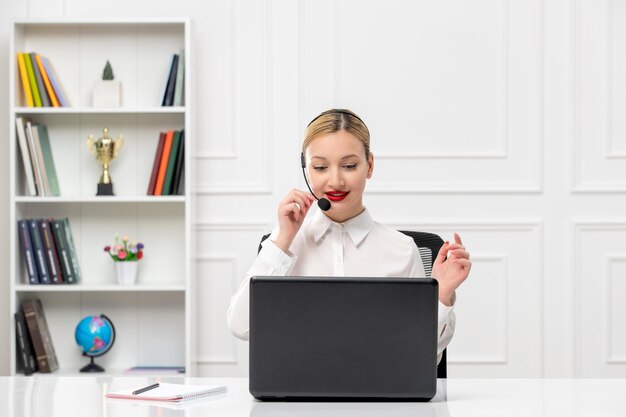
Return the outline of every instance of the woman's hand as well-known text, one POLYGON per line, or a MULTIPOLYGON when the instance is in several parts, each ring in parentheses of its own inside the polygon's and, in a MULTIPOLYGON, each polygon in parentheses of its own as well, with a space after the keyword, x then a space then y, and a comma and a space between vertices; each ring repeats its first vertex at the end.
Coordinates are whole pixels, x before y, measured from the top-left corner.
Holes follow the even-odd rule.
POLYGON ((447 240, 441 248, 434 263, 432 273, 432 277, 438 281, 439 289, 439 299, 444 305, 451 306, 454 302, 456 289, 467 277, 470 271, 472 264, 470 260, 470 255, 463 245, 459 235, 455 232, 454 237, 455 242, 451 244, 447 240))
POLYGON ((292 242, 300 228, 308 211, 315 200, 312 194, 293 188, 279 204, 277 213, 279 226, 278 236, 274 242, 283 252, 288 252, 292 242))

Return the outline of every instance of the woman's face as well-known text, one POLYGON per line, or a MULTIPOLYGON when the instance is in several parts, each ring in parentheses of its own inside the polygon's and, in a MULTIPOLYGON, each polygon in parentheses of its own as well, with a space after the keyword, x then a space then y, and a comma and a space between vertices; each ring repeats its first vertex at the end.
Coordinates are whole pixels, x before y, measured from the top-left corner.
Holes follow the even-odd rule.
POLYGON ((373 157, 371 153, 366 159, 364 145, 352 134, 343 130, 314 138, 306 149, 305 153, 311 186, 317 197, 328 199, 331 203, 331 209, 327 211, 326 215, 336 222, 343 222, 360 214, 363 210, 362 198, 366 180, 371 177, 373 170, 373 157))

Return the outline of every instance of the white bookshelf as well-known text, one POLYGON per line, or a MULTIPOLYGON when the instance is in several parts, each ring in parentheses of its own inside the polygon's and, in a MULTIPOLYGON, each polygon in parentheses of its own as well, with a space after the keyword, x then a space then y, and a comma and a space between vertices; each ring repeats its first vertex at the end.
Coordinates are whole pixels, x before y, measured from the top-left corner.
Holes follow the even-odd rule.
POLYGON ((20 20, 12 22, 9 68, 11 89, 9 146, 10 154, 10 325, 11 374, 18 374, 14 314, 23 299, 38 297, 42 301, 62 374, 75 374, 87 362, 74 340, 74 327, 83 316, 103 313, 113 320, 117 334, 113 349, 95 361, 116 375, 133 366, 185 366, 188 375, 193 375, 191 360, 192 333, 191 221, 191 143, 193 136, 191 121, 191 50, 189 19, 71 20, 20 20), (83 280, 77 285, 28 285, 17 229, 19 219, 69 217, 83 280), (59 197, 30 197, 26 191, 25 177, 15 130, 15 120, 19 116, 47 126, 61 192, 59 197), (49 58, 70 103, 68 108, 27 108, 20 82, 16 52, 36 52, 49 58), (182 196, 146 196, 160 131, 185 129, 185 189, 182 196), (102 249, 112 242, 117 231, 145 244, 136 285, 123 286, 116 283, 114 263, 102 249), (108 127, 112 137, 124 136, 125 146, 110 167, 115 196, 95 196, 101 168, 87 148, 86 141, 89 134, 100 137, 104 127, 108 127), (122 82, 122 106, 118 108, 91 108, 92 83, 100 77, 107 58, 111 62, 116 79, 122 82), (183 49, 185 53, 185 106, 160 107, 173 55, 183 49))

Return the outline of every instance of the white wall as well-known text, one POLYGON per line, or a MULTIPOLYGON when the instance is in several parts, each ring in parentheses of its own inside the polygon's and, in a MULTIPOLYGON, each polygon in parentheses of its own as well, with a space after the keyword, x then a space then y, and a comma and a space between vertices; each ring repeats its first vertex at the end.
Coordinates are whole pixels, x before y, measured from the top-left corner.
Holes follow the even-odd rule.
MULTIPOLYGON (((195 267, 200 305, 197 315, 200 326, 196 360, 201 375, 246 375, 248 346, 230 337, 225 324, 226 305, 254 256, 260 235, 273 225, 276 202, 292 187, 301 186, 298 151, 305 124, 320 111, 336 106, 352 108, 366 120, 371 131, 377 167, 365 202, 377 219, 394 226, 437 232, 447 239, 458 230, 475 259, 473 273, 458 293, 457 333, 449 348, 450 376, 626 376, 626 336, 622 329, 626 311, 621 299, 626 290, 626 120, 622 115, 626 109, 626 2, 614 0, 482 0, 478 1, 352 0, 176 1, 135 1, 33 0, 22 3, 3 1, 0 10, 0 52, 7 62, 9 18, 50 18, 191 16, 193 26, 195 166, 195 267)), ((0 114, 7 114, 7 68, 0 66, 0 114)), ((8 345, 0 343, 0 374, 8 373, 8 345)), ((8 304, 8 267, 0 286, 2 306, 8 304)), ((7 265, 8 241, 0 241, 0 261, 7 265)), ((8 332, 8 316, 0 315, 0 334, 8 332)), ((0 161, 7 179, 7 143, 0 161)), ((0 205, 0 218, 8 218, 7 203, 0 205)), ((1 117, 0 131, 8 131, 8 117, 1 117)), ((0 193, 8 195, 7 180, 0 181, 0 193)), ((0 233, 6 237, 9 225, 0 222, 0 233)))

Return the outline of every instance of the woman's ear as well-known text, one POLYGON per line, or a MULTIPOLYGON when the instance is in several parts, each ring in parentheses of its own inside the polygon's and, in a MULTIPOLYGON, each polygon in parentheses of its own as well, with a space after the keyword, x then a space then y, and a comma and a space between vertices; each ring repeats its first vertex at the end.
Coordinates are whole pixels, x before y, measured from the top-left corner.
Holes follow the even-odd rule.
POLYGON ((373 173, 374 165, 374 157, 373 153, 370 152, 368 159, 368 166, 367 179, 370 179, 373 173))

